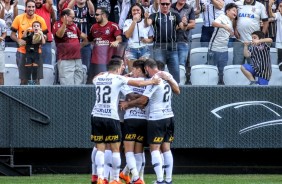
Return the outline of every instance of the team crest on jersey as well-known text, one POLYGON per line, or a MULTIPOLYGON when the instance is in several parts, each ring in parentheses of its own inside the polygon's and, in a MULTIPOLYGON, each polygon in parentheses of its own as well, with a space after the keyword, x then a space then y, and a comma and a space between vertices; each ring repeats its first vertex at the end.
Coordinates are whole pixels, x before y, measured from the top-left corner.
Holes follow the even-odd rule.
POLYGON ((174 21, 175 17, 174 19, 174 16, 169 16, 169 20, 172 21, 174 21))
POLYGON ((252 7, 252 12, 255 12, 256 10, 256 8, 254 7, 252 7))
POLYGON ((110 29, 108 27, 105 31, 105 34, 108 35, 110 34, 110 29))

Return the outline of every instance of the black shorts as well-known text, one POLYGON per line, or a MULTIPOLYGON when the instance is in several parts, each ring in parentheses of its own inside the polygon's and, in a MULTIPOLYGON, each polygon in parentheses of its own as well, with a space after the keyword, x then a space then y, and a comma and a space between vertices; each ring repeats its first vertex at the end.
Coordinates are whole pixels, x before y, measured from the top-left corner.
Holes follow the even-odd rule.
POLYGON ((145 143, 145 141, 147 133, 147 120, 145 119, 125 119, 124 122, 124 141, 133 141, 143 143, 145 143))
POLYGON ((171 118, 164 119, 158 120, 149 120, 147 126, 147 136, 148 134, 147 140, 148 144, 161 144, 164 142, 169 142, 171 143, 174 139, 174 119, 173 117, 171 118))
POLYGON ((91 127, 92 125, 91 141, 92 141, 96 143, 110 143, 121 142, 121 129, 119 120, 116 120, 108 118, 95 117, 91 116, 91 127))
MULTIPOLYGON (((19 72, 19 78, 23 80, 23 79, 28 80, 27 75, 27 67, 25 67, 26 61, 26 54, 25 54, 18 52, 16 54, 16 60, 19 72)), ((39 58, 39 60, 37 64, 38 64, 37 71, 37 79, 43 79, 43 63, 41 57, 41 53, 39 58)))

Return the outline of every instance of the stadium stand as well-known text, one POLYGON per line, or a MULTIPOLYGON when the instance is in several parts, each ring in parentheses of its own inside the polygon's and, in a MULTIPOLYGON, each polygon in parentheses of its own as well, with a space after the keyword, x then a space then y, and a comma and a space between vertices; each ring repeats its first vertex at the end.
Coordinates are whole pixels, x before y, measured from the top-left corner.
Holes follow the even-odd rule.
POLYGON ((271 61, 272 65, 277 65, 278 63, 277 52, 277 48, 270 48, 270 53, 271 61))
POLYGON ((196 65, 191 67, 191 84, 194 85, 217 85, 218 81, 218 69, 216 66, 208 65, 196 65))
POLYGON ((269 82, 269 85, 282 85, 282 73, 279 69, 279 66, 277 65, 272 65, 272 74, 271 78, 269 82))
POLYGON ((53 85, 55 80, 55 77, 54 66, 49 64, 43 64, 43 79, 40 80, 40 85, 46 86, 47 85, 53 85))
POLYGON ((191 33, 193 34, 191 35, 196 34, 200 34, 202 29, 203 23, 203 19, 201 18, 197 18, 196 20, 195 18, 195 22, 196 24, 195 29, 192 29, 191 33))
POLYGON ((18 68, 16 64, 5 64, 4 82, 4 85, 12 86, 16 85, 20 85, 19 75, 18 68))
POLYGON ((206 64, 207 62, 207 54, 208 48, 206 47, 199 47, 201 48, 197 48, 191 49, 190 54, 190 64, 191 68, 192 66, 197 65, 206 64))
POLYGON ((200 40, 201 34, 193 34, 192 36, 191 49, 201 47, 200 40))
POLYGON ((4 52, 5 56, 5 63, 8 64, 16 64, 16 56, 17 48, 13 47, 6 47, 4 52))
POLYGON ((250 82, 245 76, 240 69, 241 65, 229 65, 225 67, 223 73, 223 80, 225 85, 249 85, 250 82))

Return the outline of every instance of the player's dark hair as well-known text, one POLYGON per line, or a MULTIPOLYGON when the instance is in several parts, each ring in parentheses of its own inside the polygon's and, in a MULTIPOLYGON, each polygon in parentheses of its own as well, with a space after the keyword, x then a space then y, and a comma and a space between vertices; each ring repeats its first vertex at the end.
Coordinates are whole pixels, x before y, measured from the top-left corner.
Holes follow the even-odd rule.
POLYGON ((265 34, 261 31, 256 31, 252 33, 252 35, 256 35, 260 38, 258 39, 262 39, 265 38, 265 34))
POLYGON ((226 15, 227 10, 229 10, 233 8, 236 8, 237 10, 238 6, 234 3, 229 3, 225 6, 225 10, 224 11, 226 15))
POLYGON ((165 64, 162 62, 157 60, 157 62, 156 60, 157 64, 158 70, 163 71, 165 70, 165 64))
POLYGON ((150 67, 148 68, 152 68, 153 69, 158 67, 157 62, 155 60, 151 59, 147 59, 147 61, 146 59, 144 65, 150 67))
POLYGON ((123 61, 121 59, 113 58, 115 59, 111 59, 108 64, 107 66, 107 70, 110 71, 114 71, 120 68, 122 64, 123 61))
POLYGON ((143 60, 137 59, 139 60, 135 60, 133 63, 133 67, 137 69, 140 68, 141 69, 143 74, 145 74, 145 67, 144 69, 145 64, 144 66, 145 61, 143 60))

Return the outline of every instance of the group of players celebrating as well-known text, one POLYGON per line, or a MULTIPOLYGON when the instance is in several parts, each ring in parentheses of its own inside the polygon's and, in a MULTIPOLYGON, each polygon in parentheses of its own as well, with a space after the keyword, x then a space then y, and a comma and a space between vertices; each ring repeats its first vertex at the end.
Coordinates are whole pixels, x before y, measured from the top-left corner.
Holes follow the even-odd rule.
POLYGON ((168 72, 162 71, 158 68, 158 64, 155 60, 149 59, 145 60, 136 60, 133 64, 132 72, 126 76, 122 76, 124 68, 123 60, 119 58, 115 58, 110 60, 107 66, 107 71, 96 76, 93 80, 96 90, 96 101, 92 111, 91 122, 92 129, 91 140, 96 143, 92 153, 92 184, 121 184, 120 178, 127 183, 140 184, 145 184, 143 176, 145 162, 144 145, 149 145, 151 156, 151 160, 156 176, 155 184, 168 184, 172 183, 173 156, 170 149, 170 145, 174 138, 174 116, 171 105, 172 93, 180 94, 180 90, 178 84, 168 72), (126 165, 122 172, 120 172, 121 163, 120 150, 121 141, 123 141, 126 161, 126 165), (123 111, 124 115, 120 115, 119 111, 123 111), (123 131, 121 131, 121 123, 123 127, 123 131))

